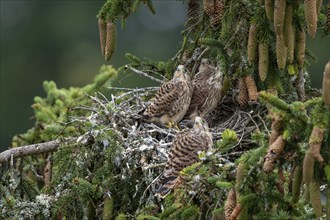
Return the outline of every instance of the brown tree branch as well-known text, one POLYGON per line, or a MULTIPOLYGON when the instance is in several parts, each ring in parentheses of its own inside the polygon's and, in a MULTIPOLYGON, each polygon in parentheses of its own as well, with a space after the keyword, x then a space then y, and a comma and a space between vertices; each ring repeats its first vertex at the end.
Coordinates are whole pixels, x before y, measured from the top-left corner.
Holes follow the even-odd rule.
POLYGON ((141 75, 155 81, 159 83, 163 83, 165 81, 156 78, 152 76, 151 76, 144 72, 134 68, 128 65, 125 65, 125 69, 126 68, 130 70, 139 75, 141 75))
POLYGON ((30 145, 23 146, 10 149, 7 150, 0 153, 0 164, 4 163, 10 159, 11 155, 15 158, 21 157, 34 155, 42 153, 53 152, 51 151, 56 151, 60 144, 63 143, 68 143, 76 141, 78 139, 75 137, 71 137, 73 138, 68 138, 55 140, 43 143, 41 143, 30 145))

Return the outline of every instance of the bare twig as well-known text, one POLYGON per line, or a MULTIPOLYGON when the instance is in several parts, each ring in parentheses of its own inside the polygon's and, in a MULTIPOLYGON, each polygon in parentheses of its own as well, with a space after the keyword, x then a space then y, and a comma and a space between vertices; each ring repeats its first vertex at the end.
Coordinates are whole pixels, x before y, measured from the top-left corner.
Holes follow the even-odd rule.
POLYGON ((16 158, 21 157, 34 155, 42 153, 53 152, 51 151, 56 151, 60 144, 63 143, 68 143, 76 141, 77 140, 76 136, 71 138, 67 138, 60 140, 55 140, 47 142, 19 147, 15 148, 9 149, 0 153, 0 164, 5 162, 11 158, 11 157, 16 158))
POLYGON ((136 69, 128 65, 125 65, 125 69, 126 68, 132 71, 137 74, 148 78, 154 81, 161 83, 163 83, 163 81, 156 78, 152 76, 151 76, 144 72, 136 69))

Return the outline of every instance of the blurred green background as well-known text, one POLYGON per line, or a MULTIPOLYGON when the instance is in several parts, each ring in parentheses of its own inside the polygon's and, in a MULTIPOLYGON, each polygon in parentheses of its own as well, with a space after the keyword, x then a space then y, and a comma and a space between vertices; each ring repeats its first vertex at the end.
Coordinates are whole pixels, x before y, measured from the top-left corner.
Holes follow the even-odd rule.
MULTIPOLYGON (((1 30, 1 49, 0 119, 0 151, 4 150, 10 146, 10 141, 13 135, 24 132, 34 124, 31 106, 34 96, 45 96, 42 86, 43 80, 54 80, 59 87, 82 86, 91 82, 101 65, 105 63, 100 51, 96 15, 105 1, 95 0, 79 1, 75 0, 67 1, 39 1, 29 0, 17 1, 13 0, 9 1, 1 0, 1 30)), ((156 11, 156 15, 151 14, 145 5, 141 5, 137 13, 129 17, 125 29, 118 28, 117 48, 113 57, 108 63, 118 68, 128 62, 125 57, 125 53, 129 52, 140 57, 149 57, 155 60, 167 60, 175 55, 181 39, 180 31, 182 30, 186 16, 185 6, 182 1, 168 0, 159 1, 155 0, 154 4, 156 11)), ((320 60, 316 63, 312 62, 310 68, 313 86, 320 87, 321 83, 321 78, 325 64, 330 57, 330 37, 322 38, 317 35, 313 41, 309 40, 307 46, 320 60)), ((120 75, 112 86, 129 87, 144 86, 154 84, 150 80, 134 75, 120 75)))

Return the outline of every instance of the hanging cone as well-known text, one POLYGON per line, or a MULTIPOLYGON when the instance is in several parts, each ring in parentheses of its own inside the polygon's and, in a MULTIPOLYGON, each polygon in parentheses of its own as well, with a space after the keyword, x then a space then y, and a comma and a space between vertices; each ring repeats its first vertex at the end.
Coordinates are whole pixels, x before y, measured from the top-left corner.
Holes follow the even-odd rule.
POLYGON ((274 0, 265 0, 265 9, 267 17, 270 22, 273 22, 274 18, 274 0))
POLYGON ((252 23, 249 30, 248 43, 248 61, 251 66, 257 59, 257 49, 258 45, 257 40, 257 28, 256 24, 252 23))
POLYGON ((284 30, 284 34, 285 44, 287 48, 287 60, 288 64, 292 64, 292 63, 294 59, 295 38, 295 34, 294 27, 292 21, 292 17, 293 11, 292 5, 287 5, 286 17, 285 19, 284 30))
POLYGON ((322 95, 324 103, 325 103, 329 110, 330 110, 330 61, 326 64, 325 68, 323 78, 322 95))
POLYGON ((306 35, 304 29, 301 30, 297 29, 296 34, 297 38, 296 39, 296 57, 299 69, 300 68, 302 68, 304 64, 305 56, 306 39, 306 35))
POLYGON ((107 35, 106 36, 105 55, 105 59, 106 61, 110 60, 114 52, 116 45, 116 26, 113 22, 109 21, 108 23, 107 21, 107 26, 106 31, 107 35))
POLYGON ((321 217, 322 215, 322 207, 320 195, 320 184, 317 180, 313 179, 311 183, 309 185, 310 201, 313 208, 314 214, 317 219, 321 217))
POLYGON ((212 28, 217 28, 221 22, 222 17, 224 12, 224 1, 222 0, 215 0, 214 5, 214 13, 212 17, 211 18, 211 24, 212 28))
POLYGON ((188 2, 188 6, 187 15, 188 19, 187 26, 190 26, 194 24, 198 21, 199 17, 199 9, 200 7, 199 0, 189 0, 188 2))
POLYGON ((257 86, 256 85, 255 81, 251 75, 249 75, 245 77, 245 82, 248 93, 249 99, 251 101, 257 101, 259 95, 258 94, 257 86))
POLYGON ((274 9, 274 25, 275 31, 277 35, 281 35, 283 33, 283 29, 285 16, 286 4, 286 0, 275 0, 274 9))
POLYGON ((99 35, 100 39, 101 51, 103 56, 105 55, 105 51, 106 39, 106 25, 107 27, 106 21, 101 18, 99 18, 98 21, 99 35))
POLYGON ((293 203, 297 203, 299 199, 300 195, 301 188, 302 184, 302 169, 299 165, 295 167, 293 175, 292 188, 292 199, 293 203))
POLYGON ((238 87, 239 91, 237 99, 238 102, 241 107, 245 107, 248 102, 248 94, 245 82, 243 78, 240 78, 238 83, 238 87))
POLYGON ((291 4, 287 4, 286 10, 284 23, 284 27, 283 32, 284 30, 284 35, 285 45, 288 46, 288 42, 292 34, 293 24, 292 25, 293 19, 293 6, 291 4))
POLYGON ((318 20, 317 13, 317 5, 316 0, 305 0, 304 3, 304 9, 307 28, 308 33, 311 38, 314 38, 317 30, 317 18, 318 20))
POLYGON ((203 4, 205 13, 209 16, 212 16, 214 13, 214 1, 212 0, 203 0, 203 4))
POLYGON ((287 55, 287 48, 286 48, 283 35, 277 35, 276 38, 276 53, 278 68, 283 70, 284 68, 285 70, 287 55))
POLYGON ((231 215, 236 206, 236 194, 234 189, 232 189, 228 192, 227 197, 227 198, 225 202, 224 209, 225 216, 225 220, 230 220, 231 215))
POLYGON ((269 57, 268 44, 264 43, 259 43, 258 47, 259 55, 259 76, 261 81, 265 81, 266 77, 267 77, 269 62, 269 57))

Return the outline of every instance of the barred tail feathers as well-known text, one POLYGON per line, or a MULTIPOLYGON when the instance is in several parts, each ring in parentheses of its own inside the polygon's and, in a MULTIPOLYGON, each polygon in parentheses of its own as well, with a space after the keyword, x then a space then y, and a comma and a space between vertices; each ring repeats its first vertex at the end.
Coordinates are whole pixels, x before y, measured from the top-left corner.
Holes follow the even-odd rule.
POLYGON ((167 194, 169 194, 173 188, 174 188, 178 185, 180 181, 178 180, 181 179, 177 176, 170 176, 168 177, 162 176, 159 182, 159 187, 157 191, 156 196, 161 198, 165 198, 167 194))

